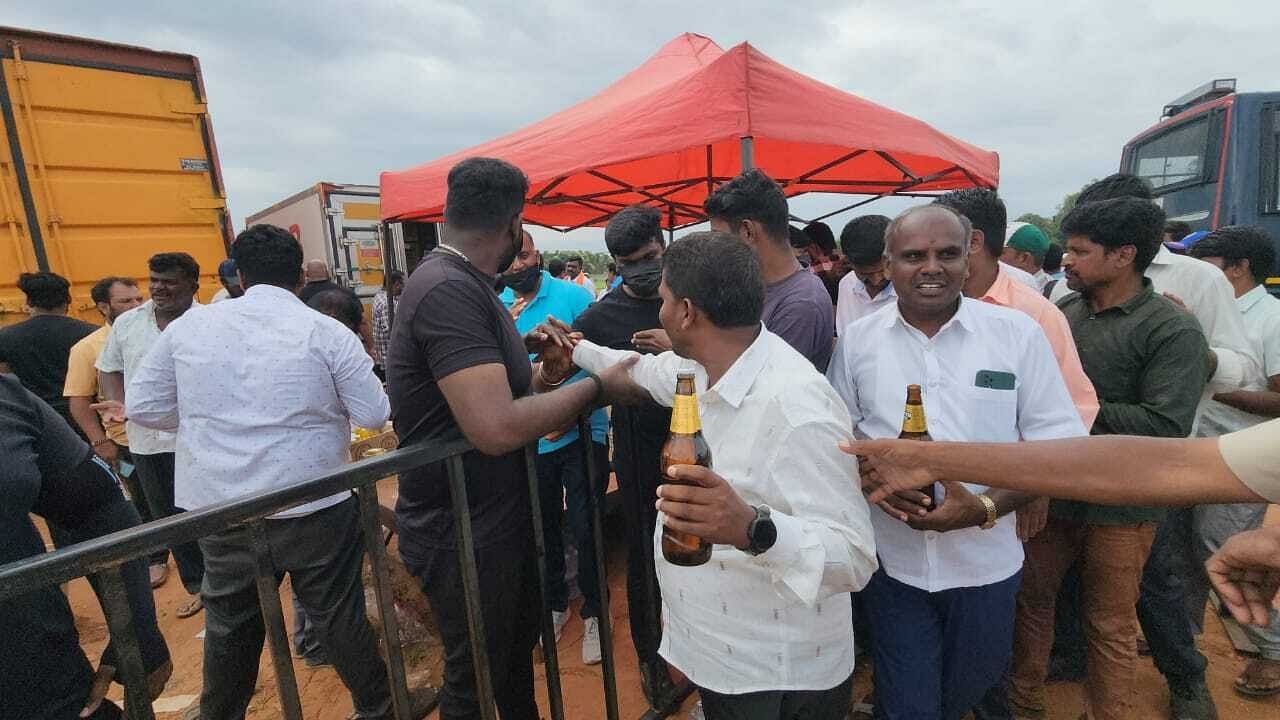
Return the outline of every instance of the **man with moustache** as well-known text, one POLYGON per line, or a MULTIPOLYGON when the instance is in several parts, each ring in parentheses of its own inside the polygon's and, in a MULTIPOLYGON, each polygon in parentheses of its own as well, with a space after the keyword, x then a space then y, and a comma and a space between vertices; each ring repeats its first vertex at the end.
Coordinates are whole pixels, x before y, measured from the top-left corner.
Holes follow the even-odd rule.
MULTIPOLYGON (((911 208, 892 221, 885 234, 885 252, 897 302, 851 324, 841 336, 827 376, 851 412, 854 435, 872 438, 898 437, 906 385, 921 385, 930 434, 935 440, 1004 442, 1080 436, 1086 434, 1043 331, 1025 313, 962 297, 972 233, 970 221, 944 205, 911 208)), ((1024 558, 1011 513, 1031 499, 1028 495, 947 481, 942 497, 902 494, 889 497, 871 512, 881 567, 861 593, 860 605, 873 628, 893 628, 876 634, 872 649, 878 718, 954 720, 970 710, 999 679, 1008 662, 1013 634, 1014 603, 1024 558)))
MULTIPOLYGON (((199 286, 200 269, 196 261, 187 253, 173 252, 154 255, 148 260, 150 300, 118 317, 105 346, 96 363, 104 399, 103 421, 124 420, 125 387, 166 328, 199 302, 194 299, 199 286)), ((126 426, 136 470, 154 519, 160 519, 182 511, 175 504, 175 464, 176 434, 166 430, 148 428, 128 419, 126 426)), ((203 555, 197 542, 189 542, 172 548, 180 578, 191 599, 175 612, 179 618, 190 617, 204 608, 200 594, 204 571, 203 555)))
MULTIPOLYGON (((1080 204, 1064 218, 1066 281, 1074 292, 1059 304, 1069 323, 1085 370, 1097 391, 1101 406, 1092 433, 1182 438, 1191 432, 1199 397, 1209 375, 1209 347, 1195 319, 1154 292, 1151 280, 1143 276, 1158 250, 1165 213, 1146 199, 1124 198, 1080 204)), ((1093 718, 1128 718, 1136 674, 1139 582, 1164 511, 1157 508, 1053 501, 1046 530, 1026 545, 1028 560, 1020 596, 1008 696, 1016 712, 1033 715, 1044 711, 1043 685, 1047 676, 1054 633, 1053 617, 1059 586, 1070 565, 1079 560, 1082 591, 1082 612, 1088 648, 1088 677, 1085 686, 1093 718)))

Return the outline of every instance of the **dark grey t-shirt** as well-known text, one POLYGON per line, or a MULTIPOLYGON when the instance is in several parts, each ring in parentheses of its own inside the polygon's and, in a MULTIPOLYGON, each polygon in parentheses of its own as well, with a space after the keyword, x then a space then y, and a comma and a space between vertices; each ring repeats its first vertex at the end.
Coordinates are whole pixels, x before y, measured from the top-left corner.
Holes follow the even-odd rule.
MULTIPOLYGON (((398 305, 387 353, 387 377, 395 427, 402 443, 455 440, 463 436, 452 412, 439 387, 438 380, 455 372, 484 364, 504 364, 513 397, 525 396, 532 382, 532 368, 523 340, 494 289, 494 280, 455 255, 434 251, 410 275, 398 305)), ((523 449, 496 458, 473 450, 463 457, 474 540, 479 548, 532 530, 523 449)), ((435 463, 401 474, 396 512, 401 555, 411 563, 421 561, 431 548, 450 549, 455 545, 451 497, 444 463, 435 463)))
POLYGON ((766 328, 782 338, 813 363, 819 372, 825 373, 834 348, 834 309, 823 281, 805 268, 784 279, 767 286, 762 320, 766 328))

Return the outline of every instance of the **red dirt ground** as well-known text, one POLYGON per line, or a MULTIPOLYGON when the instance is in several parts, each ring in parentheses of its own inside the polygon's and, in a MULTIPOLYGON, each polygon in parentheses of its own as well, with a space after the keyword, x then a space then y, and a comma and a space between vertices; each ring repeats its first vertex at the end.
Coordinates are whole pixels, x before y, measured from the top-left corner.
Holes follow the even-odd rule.
MULTIPOLYGON (((203 628, 203 614, 187 619, 177 619, 173 612, 186 599, 172 567, 169 581, 156 591, 157 612, 174 660, 175 672, 156 707, 158 719, 179 718, 180 710, 199 694, 202 642, 197 636, 203 628)), ((1280 697, 1261 701, 1243 699, 1231 689, 1232 681, 1248 660, 1236 654, 1220 623, 1209 612, 1200 647, 1210 659, 1209 680, 1222 720, 1251 720, 1280 717, 1280 697)), ((625 597, 625 558, 621 547, 613 547, 609 553, 610 613, 614 630, 620 715, 625 720, 637 719, 647 708, 640 691, 636 659, 631 647, 625 597)), ((580 657, 582 622, 574 616, 564 630, 559 652, 567 719, 588 720, 604 717, 601 666, 583 666, 580 657)), ((332 668, 309 669, 299 660, 293 661, 306 720, 343 720, 351 709, 350 698, 332 668)), ((69 584, 68 591, 86 652, 95 661, 105 642, 106 631, 101 612, 87 582, 82 579, 69 584)), ((1143 659, 1135 692, 1136 716, 1140 718, 1167 718, 1167 691, 1162 678, 1148 659, 1143 659)), ((264 651, 257 688, 247 717, 251 720, 269 720, 280 716, 274 677, 268 653, 264 651)), ((439 645, 429 643, 408 648, 412 685, 426 682, 438 687, 440 675, 439 645)), ((1081 686, 1063 683, 1049 686, 1051 720, 1076 720, 1083 711, 1081 686)), ((541 661, 536 664, 538 699, 546 718, 546 683, 541 661)), ((865 666, 857 670, 857 698, 870 687, 865 666)), ((281 591, 286 618, 292 620, 287 579, 281 591)), ((120 702, 122 691, 116 684, 109 695, 120 702)), ((1273 507, 1269 522, 1280 523, 1280 513, 1273 507)))

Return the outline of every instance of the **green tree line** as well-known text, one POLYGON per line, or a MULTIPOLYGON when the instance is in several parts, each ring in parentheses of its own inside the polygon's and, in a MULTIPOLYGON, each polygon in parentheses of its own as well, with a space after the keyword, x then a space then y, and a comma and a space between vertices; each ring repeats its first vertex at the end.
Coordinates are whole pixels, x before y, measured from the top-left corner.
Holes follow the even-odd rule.
POLYGON ((594 280, 603 280, 607 272, 607 267, 613 258, 607 253, 587 251, 569 250, 559 250, 555 251, 542 251, 544 264, 549 264, 553 258, 565 261, 572 257, 582 257, 584 271, 594 280))

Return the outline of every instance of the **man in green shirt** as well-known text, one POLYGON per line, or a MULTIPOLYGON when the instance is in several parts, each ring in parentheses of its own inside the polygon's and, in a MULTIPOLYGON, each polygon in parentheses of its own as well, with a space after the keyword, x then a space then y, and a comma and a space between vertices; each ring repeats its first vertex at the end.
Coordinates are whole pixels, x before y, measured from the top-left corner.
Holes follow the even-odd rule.
MULTIPOLYGON (((1070 325, 1086 373, 1096 389, 1101 407, 1091 433, 1181 438, 1190 434, 1200 396, 1209 373, 1207 343, 1195 319, 1155 292, 1143 274, 1158 249, 1164 222, 1164 212, 1148 201, 1125 198, 1081 205, 1064 218, 1066 282, 1075 293, 1059 303, 1070 325)), ((1104 506, 1075 501, 1053 501, 1047 528, 1025 545, 1026 563, 1018 599, 1009 699, 1020 717, 1044 714, 1043 689, 1053 637, 1053 613, 1058 586, 1071 563, 1081 561, 1089 671, 1086 688, 1094 719, 1127 718, 1136 671, 1137 601, 1142 570, 1164 510, 1135 506, 1104 506)))

